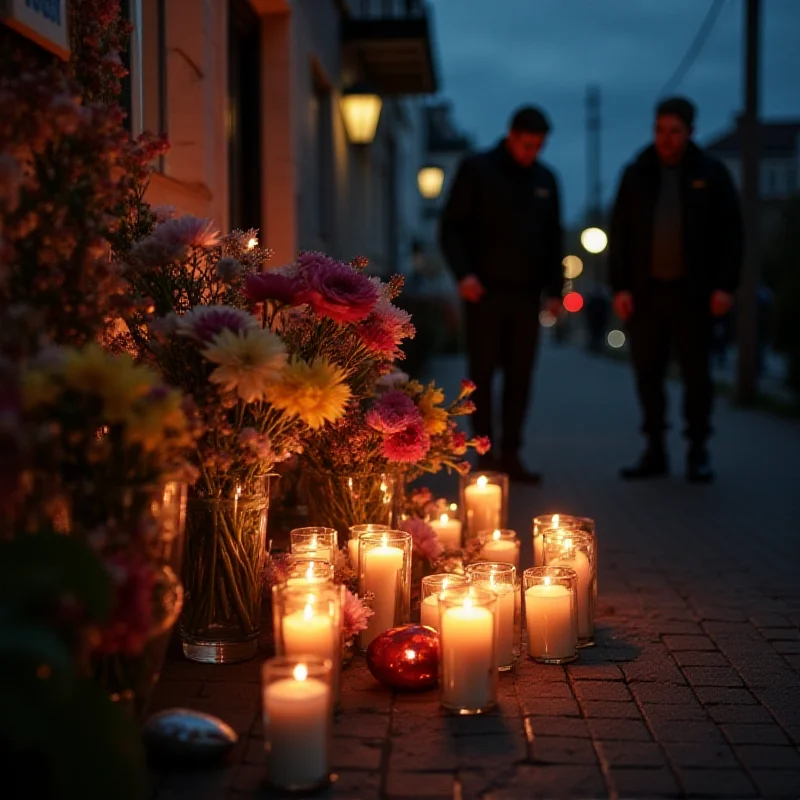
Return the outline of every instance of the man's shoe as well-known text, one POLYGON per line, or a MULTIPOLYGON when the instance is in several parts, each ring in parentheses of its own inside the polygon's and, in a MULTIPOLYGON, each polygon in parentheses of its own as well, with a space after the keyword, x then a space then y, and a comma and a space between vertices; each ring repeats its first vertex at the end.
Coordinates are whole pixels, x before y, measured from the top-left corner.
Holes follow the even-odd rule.
POLYGON ((646 479, 665 476, 669 471, 668 460, 665 452, 663 448, 655 448, 651 447, 646 450, 637 463, 627 467, 623 467, 620 471, 620 475, 623 479, 630 480, 646 479))
POLYGON ((691 447, 687 456, 687 465, 686 478, 691 483, 707 484, 713 482, 715 476, 711 466, 709 454, 705 447, 696 445, 691 447))
POLYGON ((540 473, 534 472, 527 469, 518 458, 514 457, 503 460, 502 470, 508 474, 510 480, 531 485, 538 485, 542 483, 543 477, 540 473))

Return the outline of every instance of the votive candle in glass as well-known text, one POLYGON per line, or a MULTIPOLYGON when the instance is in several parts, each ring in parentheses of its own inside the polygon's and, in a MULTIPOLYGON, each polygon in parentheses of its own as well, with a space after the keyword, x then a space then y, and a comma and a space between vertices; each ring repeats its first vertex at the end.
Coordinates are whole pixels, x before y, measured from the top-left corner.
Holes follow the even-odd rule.
POLYGON ((479 533, 478 538, 481 544, 479 558, 486 561, 510 564, 519 569, 520 542, 515 531, 508 529, 496 529, 492 531, 483 531, 479 533))
POLYGON ((430 520, 429 524, 436 534, 444 550, 455 550, 461 548, 462 544, 462 524, 461 520, 451 517, 448 513, 442 513, 436 518, 430 520))
POLYGON ((479 714, 491 710, 497 703, 498 674, 497 659, 497 597, 495 593, 473 586, 467 585, 453 588, 439 595, 440 617, 440 702, 449 711, 459 714, 479 714))
POLYGON ((577 616, 576 589, 577 577, 574 570, 560 567, 532 567, 523 572, 523 584, 524 606, 529 654, 532 659, 545 664, 560 664, 569 662, 577 658, 577 616))
POLYGON ((374 613, 368 618, 366 630, 360 632, 360 647, 365 650, 374 638, 385 631, 408 622, 410 618, 410 594, 412 555, 412 536, 405 531, 385 530, 378 532, 368 532, 359 534, 359 595, 367 601, 374 613))
POLYGON ((439 598, 440 594, 456 587, 465 585, 468 581, 462 575, 444 573, 424 576, 421 581, 420 624, 434 629, 438 632, 440 627, 439 618, 439 598))
POLYGON ((338 538, 336 529, 322 527, 306 527, 290 530, 291 553, 297 557, 319 559, 334 563, 338 538))
POLYGON ((479 472, 461 475, 459 479, 460 504, 467 539, 474 538, 480 531, 506 528, 507 520, 508 486, 508 475, 500 472, 479 472))
POLYGON ((502 672, 512 669, 515 658, 517 635, 517 605, 516 601, 517 589, 516 571, 515 567, 507 563, 478 562, 467 567, 466 576, 470 584, 495 593, 498 598, 497 619, 498 625, 497 646, 498 667, 502 672))
POLYGON ((335 573, 334 565, 326 561, 320 560, 311 560, 299 559, 289 565, 286 574, 285 585, 292 587, 301 587, 332 583, 335 573))
POLYGON ((309 656, 276 656, 265 661, 262 670, 262 699, 264 742, 267 758, 267 778, 270 784, 282 790, 295 791, 310 791, 328 784, 330 780, 330 758, 333 697, 331 681, 333 666, 330 660, 309 656))
POLYGON ((358 541, 361 533, 370 533, 391 530, 390 526, 378 523, 367 523, 363 524, 358 524, 350 526, 349 531, 350 537, 348 541, 348 556, 351 566, 355 572, 358 568, 358 541))
POLYGON ((577 630, 579 647, 591 646, 594 642, 594 625, 596 586, 596 551, 594 535, 576 527, 544 530, 544 553, 545 565, 566 567, 575 570, 577 577, 576 595, 577 601, 577 630))

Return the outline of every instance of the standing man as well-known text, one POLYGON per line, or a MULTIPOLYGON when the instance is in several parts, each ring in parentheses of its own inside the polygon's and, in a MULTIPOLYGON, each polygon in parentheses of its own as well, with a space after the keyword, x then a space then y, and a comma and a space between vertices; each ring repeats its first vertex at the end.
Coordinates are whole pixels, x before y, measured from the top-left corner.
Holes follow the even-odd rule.
POLYGON ((495 371, 503 370, 501 458, 485 459, 481 467, 499 466, 514 480, 539 484, 541 476, 528 470, 519 458, 539 333, 539 311, 543 292, 548 296, 547 305, 553 315, 560 310, 563 284, 562 239, 558 190, 554 174, 537 160, 551 127, 541 109, 523 106, 513 115, 507 135, 494 148, 468 157, 461 164, 442 215, 440 235, 443 253, 457 280, 466 308, 466 333, 470 376, 478 386, 474 396, 477 409, 473 417, 476 434, 492 437, 492 384, 495 371))
POLYGON ((615 205, 609 237, 610 280, 616 314, 629 325, 632 355, 647 447, 637 463, 620 471, 624 479, 647 478, 667 474, 669 465, 664 439, 666 424, 665 377, 673 345, 683 378, 685 434, 689 442, 685 473, 690 482, 707 483, 714 479, 706 444, 711 432, 713 388, 710 372, 713 321, 731 310, 739 279, 743 247, 742 224, 739 201, 727 169, 692 142, 695 107, 684 98, 670 98, 658 104, 655 117, 655 140, 624 172, 615 205))

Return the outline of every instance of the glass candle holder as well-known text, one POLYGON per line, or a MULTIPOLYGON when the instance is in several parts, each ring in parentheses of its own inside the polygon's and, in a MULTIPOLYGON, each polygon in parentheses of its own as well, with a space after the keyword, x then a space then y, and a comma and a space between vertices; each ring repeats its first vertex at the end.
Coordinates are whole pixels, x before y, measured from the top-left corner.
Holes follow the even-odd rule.
POLYGON ((332 679, 333 666, 330 660, 302 655, 298 656, 278 656, 266 660, 262 669, 262 694, 264 741, 267 758, 267 779, 274 787, 287 791, 311 791, 330 783, 330 757, 333 702, 332 679))
POLYGON ((439 631, 440 627, 439 618, 439 595, 453 588, 466 585, 467 581, 465 577, 453 574, 436 574, 422 577, 421 587, 420 623, 439 631))
POLYGON ((464 534, 466 539, 475 538, 480 531, 506 528, 507 519, 509 479, 507 474, 498 472, 477 472, 459 476, 459 504, 461 508, 464 525, 464 534))
POLYGON ((534 517, 532 526, 534 566, 544 566, 543 541, 544 530, 564 528, 576 528, 595 535, 595 522, 592 518, 561 514, 547 514, 534 517))
POLYGON ((440 623, 440 701, 443 707, 456 714, 467 715, 485 713, 497 705, 498 674, 497 659, 497 594, 474 586, 467 585, 452 588, 439 596, 440 623))
POLYGON ((286 573, 285 585, 292 587, 302 587, 332 583, 334 578, 335 569, 333 564, 322 560, 307 560, 301 559, 295 561, 288 566, 286 573))
POLYGON ((516 567, 505 563, 478 562, 467 567, 466 574, 469 583, 489 591, 493 591, 498 597, 497 620, 497 658, 500 671, 510 670, 519 651, 518 645, 519 637, 516 596, 517 590, 516 567))
POLYGON ((305 527, 291 530, 290 535, 291 551, 292 555, 303 558, 319 559, 333 563, 338 543, 337 531, 331 528, 321 527, 305 527))
POLYGON ((280 655, 310 655, 330 660, 333 666, 332 683, 334 700, 337 705, 340 697, 342 614, 345 589, 343 585, 328 585, 279 587, 273 594, 273 625, 276 653, 280 655))
POLYGON ((490 562, 511 564, 515 569, 519 569, 520 548, 521 544, 515 531, 510 529, 497 529, 478 532, 478 538, 481 546, 478 558, 490 562))
POLYGON ((437 535, 440 543, 445 551, 456 550, 462 548, 462 530, 463 524, 461 520, 455 517, 453 511, 450 511, 441 513, 427 522, 437 535))
POLYGON ((350 537, 348 541, 348 556, 351 565, 354 570, 358 570, 358 540, 361 533, 371 533, 392 530, 390 526, 378 523, 355 524, 349 527, 349 531, 350 537))
POLYGON ((531 567, 523 573, 524 612, 526 621, 528 652, 533 660, 547 664, 562 664, 575 660, 577 656, 577 608, 576 595, 577 577, 574 571, 565 567, 531 567))
POLYGON ((559 566, 573 569, 577 576, 576 596, 577 600, 577 631, 579 648, 594 645, 594 628, 596 585, 596 548, 594 535, 586 531, 575 527, 544 530, 543 536, 544 558, 546 566, 559 566))
POLYGON ((364 532, 359 535, 358 558, 359 594, 367 600, 374 613, 368 620, 366 629, 359 634, 359 646, 364 651, 374 638, 385 631, 409 622, 412 555, 412 536, 405 531, 385 530, 378 532, 364 532))

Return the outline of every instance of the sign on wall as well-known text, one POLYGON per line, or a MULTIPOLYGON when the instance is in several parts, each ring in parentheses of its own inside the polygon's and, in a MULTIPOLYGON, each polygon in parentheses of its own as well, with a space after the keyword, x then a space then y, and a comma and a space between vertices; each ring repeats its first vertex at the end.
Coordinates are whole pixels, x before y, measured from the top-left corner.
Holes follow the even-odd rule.
POLYGON ((69 42, 67 22, 67 0, 0 0, 0 20, 24 36, 63 58, 67 58, 69 54, 69 42))

